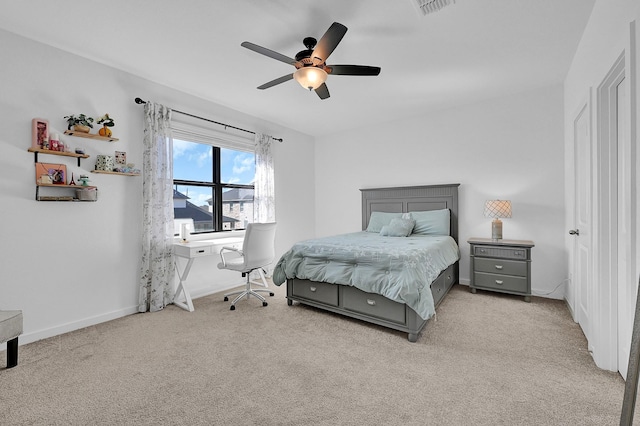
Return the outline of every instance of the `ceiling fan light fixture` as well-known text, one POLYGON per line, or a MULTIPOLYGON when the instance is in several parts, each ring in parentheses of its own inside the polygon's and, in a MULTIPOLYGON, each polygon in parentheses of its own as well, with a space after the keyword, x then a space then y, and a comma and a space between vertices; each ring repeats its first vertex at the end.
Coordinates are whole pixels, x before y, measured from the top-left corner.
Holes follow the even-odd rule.
POLYGON ((321 68, 316 67, 312 66, 308 66, 297 69, 293 75, 295 80, 304 88, 310 90, 315 90, 325 82, 328 76, 326 72, 321 68))

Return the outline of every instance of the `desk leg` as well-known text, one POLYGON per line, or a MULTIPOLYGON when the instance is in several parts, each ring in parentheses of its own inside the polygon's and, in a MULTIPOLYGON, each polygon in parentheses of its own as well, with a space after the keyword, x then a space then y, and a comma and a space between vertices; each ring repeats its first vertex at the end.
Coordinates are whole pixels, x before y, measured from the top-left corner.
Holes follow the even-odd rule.
POLYGON ((176 260, 175 265, 176 271, 180 280, 179 284, 174 295, 174 301, 173 303, 177 306, 190 312, 194 311, 192 300, 190 294, 188 290, 184 284, 189 274, 194 258, 189 258, 184 270, 181 275, 178 267, 178 263, 176 260), (185 301, 184 302, 178 301, 178 297, 180 296, 180 293, 183 293, 185 301))

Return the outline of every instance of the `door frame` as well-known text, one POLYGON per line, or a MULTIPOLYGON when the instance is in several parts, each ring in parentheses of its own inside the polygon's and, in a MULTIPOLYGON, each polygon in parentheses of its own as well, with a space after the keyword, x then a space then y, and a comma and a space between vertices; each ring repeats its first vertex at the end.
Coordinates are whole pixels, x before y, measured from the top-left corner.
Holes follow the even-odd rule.
POLYGON ((593 304, 593 330, 592 337, 593 357, 596 364, 601 368, 618 372, 618 323, 618 297, 617 254, 618 202, 617 196, 618 186, 618 164, 616 111, 617 107, 616 89, 621 80, 628 77, 626 67, 626 52, 622 51, 597 89, 596 122, 595 155, 594 216, 593 220, 594 226, 593 241, 594 253, 594 276, 596 281, 593 298, 599 302, 593 304))

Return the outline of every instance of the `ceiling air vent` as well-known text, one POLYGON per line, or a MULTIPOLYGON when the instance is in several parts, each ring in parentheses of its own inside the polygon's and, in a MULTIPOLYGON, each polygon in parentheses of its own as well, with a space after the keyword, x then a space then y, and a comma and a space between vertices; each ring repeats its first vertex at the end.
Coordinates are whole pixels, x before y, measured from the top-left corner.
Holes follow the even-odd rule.
POLYGON ((430 13, 436 12, 448 5, 455 3, 455 0, 412 0, 413 3, 416 4, 422 15, 426 15, 430 13))

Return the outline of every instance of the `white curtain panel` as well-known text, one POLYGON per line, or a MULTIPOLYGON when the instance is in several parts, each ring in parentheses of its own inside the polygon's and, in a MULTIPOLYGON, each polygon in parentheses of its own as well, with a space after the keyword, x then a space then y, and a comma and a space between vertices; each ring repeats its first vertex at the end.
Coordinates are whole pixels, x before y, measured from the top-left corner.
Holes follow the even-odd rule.
POLYGON ((254 222, 260 223, 275 222, 275 200, 274 177, 274 171, 272 151, 272 136, 256 133, 255 138, 255 152, 256 170, 254 190, 254 222))
POLYGON ((139 312, 152 312, 161 310, 167 305, 173 302, 173 288, 175 273, 173 251, 174 216, 173 209, 173 142, 170 125, 171 110, 163 105, 147 102, 144 109, 145 115, 143 164, 143 223, 141 276, 139 292, 139 312))

